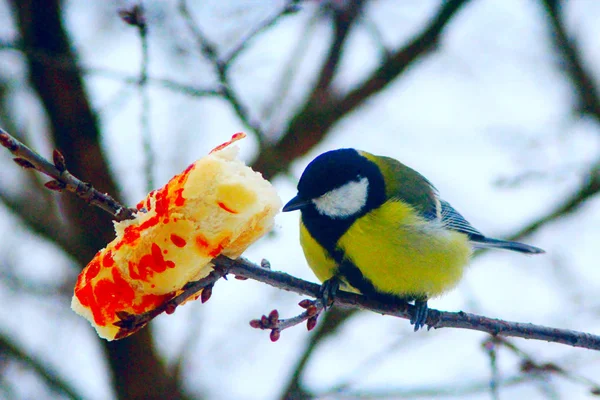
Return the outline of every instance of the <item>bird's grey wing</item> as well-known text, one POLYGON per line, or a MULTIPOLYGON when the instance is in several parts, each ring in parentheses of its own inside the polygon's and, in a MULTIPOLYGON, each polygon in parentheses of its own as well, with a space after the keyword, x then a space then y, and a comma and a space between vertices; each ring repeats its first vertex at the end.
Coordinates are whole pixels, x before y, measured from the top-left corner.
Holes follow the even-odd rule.
POLYGON ((485 236, 471 225, 466 219, 447 202, 441 199, 440 198, 441 212, 441 221, 444 226, 450 229, 466 234, 472 242, 485 241, 485 236))
POLYGON ((528 254, 540 254, 545 252, 544 250, 533 246, 518 242, 488 238, 476 229, 459 213, 446 201, 440 200, 441 208, 441 217, 442 223, 448 228, 466 234, 474 248, 495 248, 508 250, 528 254))

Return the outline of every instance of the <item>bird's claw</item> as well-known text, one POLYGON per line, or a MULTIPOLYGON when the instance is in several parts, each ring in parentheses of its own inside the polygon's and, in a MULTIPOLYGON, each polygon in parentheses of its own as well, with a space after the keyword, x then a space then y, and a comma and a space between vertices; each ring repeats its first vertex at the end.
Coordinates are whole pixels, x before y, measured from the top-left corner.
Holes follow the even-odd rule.
POLYGON ((427 300, 415 300, 413 316, 412 314, 409 324, 414 325, 414 330, 415 332, 426 325, 426 322, 428 314, 428 309, 427 300))
POLYGON ((332 277, 324 282, 321 286, 319 296, 323 304, 324 310, 325 310, 333 305, 340 285, 340 280, 336 277, 332 277))

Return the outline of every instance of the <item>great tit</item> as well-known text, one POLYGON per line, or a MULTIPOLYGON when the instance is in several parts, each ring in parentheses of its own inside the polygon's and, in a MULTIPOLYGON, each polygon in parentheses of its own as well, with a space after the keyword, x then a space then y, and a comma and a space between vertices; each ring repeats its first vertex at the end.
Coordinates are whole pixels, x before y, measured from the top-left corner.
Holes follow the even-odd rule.
POLYGON ((440 198, 434 186, 421 174, 392 158, 374 155, 360 150, 345 148, 324 153, 313 160, 304 171, 297 186, 298 194, 283 207, 284 212, 301 210, 300 240, 307 262, 324 287, 333 294, 338 286, 365 296, 387 302, 416 302, 411 321, 416 331, 425 325, 427 317, 427 300, 456 287, 475 248, 498 248, 529 254, 545 253, 542 249, 521 243, 488 238, 476 229, 447 202, 440 198))

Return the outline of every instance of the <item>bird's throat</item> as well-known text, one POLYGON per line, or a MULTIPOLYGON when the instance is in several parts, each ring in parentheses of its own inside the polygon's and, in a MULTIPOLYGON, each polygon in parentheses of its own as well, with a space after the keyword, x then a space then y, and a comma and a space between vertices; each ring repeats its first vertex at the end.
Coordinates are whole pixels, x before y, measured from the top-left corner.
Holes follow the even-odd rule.
POLYGON ((327 250, 332 259, 336 259, 335 255, 338 241, 341 237, 352 225, 357 218, 335 219, 327 218, 319 213, 313 206, 302 210, 302 222, 310 234, 321 246, 327 250))

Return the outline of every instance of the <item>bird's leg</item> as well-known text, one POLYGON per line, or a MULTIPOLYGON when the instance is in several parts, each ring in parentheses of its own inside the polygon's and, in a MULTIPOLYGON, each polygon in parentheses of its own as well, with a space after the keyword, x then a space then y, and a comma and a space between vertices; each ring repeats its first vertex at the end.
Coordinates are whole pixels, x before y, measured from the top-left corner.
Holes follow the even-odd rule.
POLYGON ((428 309, 427 298, 423 298, 421 299, 415 299, 414 310, 413 314, 411 317, 410 322, 414 327, 415 332, 426 325, 426 322, 428 314, 428 309))
POLYGON ((325 310, 330 307, 334 304, 335 297, 340 286, 340 280, 337 276, 333 276, 333 277, 325 281, 321 286, 319 296, 323 304, 325 310))

